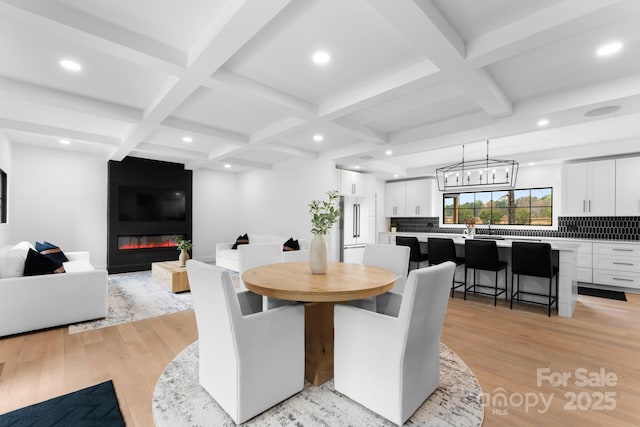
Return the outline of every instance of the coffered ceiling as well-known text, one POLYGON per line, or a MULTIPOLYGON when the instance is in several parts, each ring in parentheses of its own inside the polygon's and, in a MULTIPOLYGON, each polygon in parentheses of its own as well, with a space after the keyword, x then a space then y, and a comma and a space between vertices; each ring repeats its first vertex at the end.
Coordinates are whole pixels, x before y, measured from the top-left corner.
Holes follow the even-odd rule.
POLYGON ((344 168, 370 171, 386 178, 434 174, 436 167, 459 160, 463 143, 466 157, 484 157, 488 139, 492 157, 509 157, 526 163, 640 152, 640 0, 249 0, 0 0, 0 126, 14 143, 102 153, 108 159, 119 160, 128 155, 184 163, 187 167, 235 172, 271 168, 290 159, 328 157, 344 168), (597 56, 597 49, 615 41, 623 47, 610 56, 597 56), (311 57, 320 50, 329 54, 330 61, 317 66, 311 57), (74 60, 82 70, 73 72, 59 66, 62 59, 74 60), (584 113, 608 106, 616 106, 599 115, 584 113), (543 119, 549 120, 546 126, 536 124, 543 119))

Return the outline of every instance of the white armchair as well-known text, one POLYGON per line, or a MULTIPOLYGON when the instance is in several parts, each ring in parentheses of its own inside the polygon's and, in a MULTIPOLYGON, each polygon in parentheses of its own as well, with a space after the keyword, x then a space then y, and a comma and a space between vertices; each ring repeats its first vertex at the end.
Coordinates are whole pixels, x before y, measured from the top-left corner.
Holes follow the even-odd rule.
POLYGON ((439 385, 439 349, 441 332, 455 266, 451 261, 439 265, 410 271, 403 295, 394 294, 396 298, 402 298, 398 317, 391 316, 346 305, 336 305, 334 313, 334 382, 336 390, 391 421, 397 424, 403 424, 439 385))
POLYGON ((194 304, 199 340, 199 379, 202 386, 237 424, 244 422, 303 389, 304 381, 304 307, 300 305, 280 307, 269 311, 242 316, 239 298, 258 297, 248 291, 235 293, 228 271, 194 260, 188 260, 187 269, 194 304))
MULTIPOLYGON (((410 252, 410 248, 406 246, 402 246, 379 244, 366 244, 364 251, 362 263, 369 266, 373 266, 386 269, 392 272, 396 275, 396 282, 390 292, 398 294, 402 294, 407 278, 410 252)), ((397 299, 391 298, 386 294, 378 296, 349 302, 350 305, 374 311, 380 306, 387 310, 389 305, 394 303, 397 299)))

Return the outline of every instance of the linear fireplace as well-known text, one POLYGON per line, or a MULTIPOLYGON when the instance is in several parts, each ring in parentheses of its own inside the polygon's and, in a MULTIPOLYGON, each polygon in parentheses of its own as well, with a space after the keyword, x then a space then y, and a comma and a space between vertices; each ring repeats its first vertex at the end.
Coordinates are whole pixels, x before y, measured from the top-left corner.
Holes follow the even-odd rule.
POLYGON ((179 254, 175 238, 191 239, 192 223, 192 172, 184 169, 184 165, 180 164, 127 157, 119 162, 109 161, 108 232, 108 273, 149 270, 152 262, 171 260, 177 260, 179 254))

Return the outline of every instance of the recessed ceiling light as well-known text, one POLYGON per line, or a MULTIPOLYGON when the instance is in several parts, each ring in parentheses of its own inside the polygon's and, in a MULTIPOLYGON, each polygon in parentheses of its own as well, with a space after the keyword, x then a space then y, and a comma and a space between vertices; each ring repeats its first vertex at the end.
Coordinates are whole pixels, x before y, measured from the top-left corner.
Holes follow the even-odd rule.
POLYGON ((183 142, 187 143, 191 143, 193 141, 192 137, 188 136, 184 136, 182 139, 183 142))
POLYGON ((549 120, 547 119, 542 119, 537 122, 537 126, 542 127, 547 126, 549 124, 549 120))
POLYGON ((527 165, 530 166, 535 166, 535 162, 531 162, 527 165))
POLYGON ((356 165, 355 168, 356 169, 360 169, 360 166, 356 165))
POLYGON ((82 66, 77 62, 69 59, 63 59, 59 61, 60 66, 69 71, 75 72, 79 72, 82 70, 82 66))
POLYGON ((618 52, 622 49, 623 45, 621 42, 613 42, 602 46, 598 48, 596 52, 597 56, 608 56, 618 52))
POLYGON ((65 145, 69 145, 72 143, 68 140, 64 139, 60 139, 59 142, 60 144, 65 145))
POLYGON ((318 51, 313 54, 312 58, 314 63, 315 63, 319 65, 324 65, 330 62, 330 54, 325 51, 318 51))
POLYGON ((391 155, 393 154, 392 150, 388 150, 384 153, 387 155, 391 155))
POLYGON ((399 176, 399 174, 394 174, 393 176, 394 178, 398 178, 399 176))
POLYGON ((313 136, 313 140, 316 142, 322 142, 324 140, 324 136, 321 134, 316 134, 313 136))
POLYGON ((231 168, 231 164, 227 164, 229 163, 225 164, 224 163, 224 168, 231 168))

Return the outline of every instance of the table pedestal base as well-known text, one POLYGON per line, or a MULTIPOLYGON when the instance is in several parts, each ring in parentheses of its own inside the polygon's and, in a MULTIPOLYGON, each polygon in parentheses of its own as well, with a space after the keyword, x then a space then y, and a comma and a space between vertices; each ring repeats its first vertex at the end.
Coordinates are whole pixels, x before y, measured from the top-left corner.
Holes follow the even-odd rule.
POLYGON ((334 303, 324 302, 318 303, 305 303, 305 379, 315 385, 320 385, 333 378, 334 336, 334 303))

